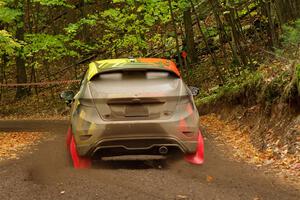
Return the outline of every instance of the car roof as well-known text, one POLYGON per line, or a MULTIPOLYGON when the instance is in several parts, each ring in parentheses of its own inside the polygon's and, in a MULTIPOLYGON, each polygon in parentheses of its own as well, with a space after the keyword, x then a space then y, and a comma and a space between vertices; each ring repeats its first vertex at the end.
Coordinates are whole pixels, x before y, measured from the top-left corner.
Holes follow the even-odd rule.
POLYGON ((176 66, 176 65, 173 61, 164 59, 156 58, 142 58, 132 59, 127 58, 123 59, 112 59, 96 61, 90 63, 88 71, 88 77, 87 75, 88 80, 90 80, 96 75, 100 73, 107 72, 124 70, 139 69, 147 69, 154 70, 167 71, 171 72, 179 77, 180 77, 180 73, 176 66))

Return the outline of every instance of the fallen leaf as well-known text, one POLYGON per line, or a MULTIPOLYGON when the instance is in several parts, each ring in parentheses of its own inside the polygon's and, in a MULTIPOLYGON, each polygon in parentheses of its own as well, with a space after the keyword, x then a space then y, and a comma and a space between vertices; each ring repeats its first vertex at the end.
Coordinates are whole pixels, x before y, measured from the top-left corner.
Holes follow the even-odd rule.
POLYGON ((178 199, 188 199, 188 196, 182 195, 177 195, 176 198, 176 199, 180 200, 178 199))
POLYGON ((206 180, 208 182, 212 182, 214 178, 211 176, 207 175, 206 180))

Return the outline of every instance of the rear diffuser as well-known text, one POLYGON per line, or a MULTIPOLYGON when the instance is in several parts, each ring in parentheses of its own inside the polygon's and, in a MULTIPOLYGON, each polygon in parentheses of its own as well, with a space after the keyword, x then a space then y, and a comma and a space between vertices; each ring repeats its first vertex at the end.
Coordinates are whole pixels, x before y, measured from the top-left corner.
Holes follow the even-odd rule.
POLYGON ((121 156, 117 156, 107 157, 102 157, 101 160, 106 161, 138 161, 155 160, 162 160, 166 159, 166 157, 162 155, 125 155, 121 156))

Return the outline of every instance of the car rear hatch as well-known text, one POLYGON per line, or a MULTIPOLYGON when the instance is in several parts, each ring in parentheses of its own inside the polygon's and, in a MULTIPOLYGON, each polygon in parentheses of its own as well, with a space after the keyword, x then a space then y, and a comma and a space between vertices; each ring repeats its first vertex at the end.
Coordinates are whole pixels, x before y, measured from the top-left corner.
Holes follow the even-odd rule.
POLYGON ((172 72, 165 70, 135 69, 124 69, 101 73, 92 78, 89 84, 90 89, 93 100, 99 114, 104 121, 119 121, 142 120, 153 120, 160 119, 162 120, 171 118, 173 114, 177 104, 180 99, 180 95, 181 91, 184 87, 180 78, 172 72))

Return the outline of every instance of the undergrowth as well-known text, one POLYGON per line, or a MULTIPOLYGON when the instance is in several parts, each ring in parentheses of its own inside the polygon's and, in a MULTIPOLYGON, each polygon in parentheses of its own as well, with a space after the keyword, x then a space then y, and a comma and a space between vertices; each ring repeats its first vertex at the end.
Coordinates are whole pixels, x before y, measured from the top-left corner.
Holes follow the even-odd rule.
POLYGON ((267 106, 271 105, 275 103, 284 103, 293 101, 299 97, 300 91, 300 64, 297 65, 291 65, 292 71, 291 69, 278 71, 278 69, 275 74, 271 73, 262 69, 256 71, 252 71, 246 70, 242 72, 240 76, 228 79, 228 81, 222 86, 217 86, 210 89, 209 92, 202 92, 196 99, 196 104, 199 108, 205 105, 212 105, 218 102, 226 103, 230 103, 235 102, 236 99, 240 98, 244 101, 238 103, 246 103, 249 101, 253 100, 257 103, 267 106))
POLYGON ((272 63, 265 62, 260 64, 262 65, 255 71, 244 70, 237 76, 227 78, 227 81, 221 86, 214 86, 219 84, 209 85, 208 92, 204 89, 196 100, 197 107, 213 104, 217 102, 230 103, 240 97, 239 103, 247 102, 249 98, 264 106, 269 106, 278 103, 287 103, 289 104, 294 103, 299 104, 300 90, 300 62, 299 58, 300 52, 300 19, 294 21, 296 22, 284 24, 282 36, 280 38, 281 44, 275 51, 277 55, 269 57, 272 63))
POLYGON ((198 98, 196 100, 196 105, 199 107, 203 106, 208 104, 215 103, 220 100, 223 102, 229 102, 238 97, 241 95, 246 95, 246 96, 250 95, 250 92, 253 91, 257 90, 258 85, 259 86, 262 79, 262 74, 259 72, 251 72, 247 70, 246 70, 242 72, 240 76, 233 78, 229 79, 227 83, 222 86, 218 86, 214 88, 211 89, 208 93, 204 93, 200 94, 198 98))
POLYGON ((296 67, 296 82, 297 86, 298 94, 300 94, 300 65, 299 63, 296 67))

